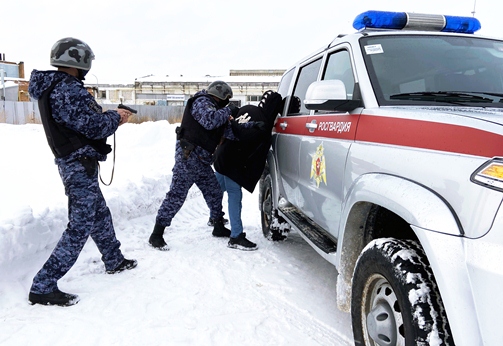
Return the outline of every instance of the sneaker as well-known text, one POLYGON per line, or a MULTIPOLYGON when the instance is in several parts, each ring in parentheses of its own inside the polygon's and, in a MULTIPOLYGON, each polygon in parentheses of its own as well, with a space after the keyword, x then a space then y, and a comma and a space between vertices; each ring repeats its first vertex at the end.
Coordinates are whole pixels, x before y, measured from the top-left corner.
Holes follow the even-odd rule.
POLYGON ((137 265, 137 261, 135 260, 124 259, 120 265, 114 269, 112 270, 107 270, 106 273, 109 274, 114 274, 119 273, 125 270, 129 270, 135 268, 137 265))
POLYGON ((161 251, 167 251, 170 249, 169 248, 162 235, 160 235, 152 234, 149 239, 149 244, 154 248, 161 251))
POLYGON ((38 294, 30 292, 29 295, 29 300, 32 305, 36 304, 47 305, 69 306, 77 304, 79 301, 79 297, 76 295, 63 292, 57 289, 51 293, 45 294, 38 294))
POLYGON ((224 222, 222 217, 220 220, 216 220, 214 224, 214 228, 212 234, 213 236, 218 237, 230 237, 231 231, 224 226, 224 222))
POLYGON ((228 246, 230 248, 248 251, 257 250, 258 248, 256 244, 246 239, 246 233, 242 232, 238 237, 229 239, 228 246))
MULTIPOLYGON (((208 226, 213 227, 215 223, 215 220, 210 217, 207 223, 208 226)), ((223 223, 224 225, 228 224, 228 219, 223 218, 223 223)))

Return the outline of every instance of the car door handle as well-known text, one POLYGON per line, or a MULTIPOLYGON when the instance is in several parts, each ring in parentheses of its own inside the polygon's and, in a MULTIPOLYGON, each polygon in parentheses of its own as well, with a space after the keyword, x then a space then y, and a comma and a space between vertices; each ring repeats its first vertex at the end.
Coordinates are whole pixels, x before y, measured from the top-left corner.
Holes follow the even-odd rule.
POLYGON ((286 124, 288 123, 284 122, 282 124, 281 122, 279 126, 284 130, 286 129, 288 125, 286 124))
POLYGON ((309 132, 313 132, 317 129, 317 125, 316 120, 312 120, 312 122, 310 123, 306 123, 305 126, 309 131, 309 132))

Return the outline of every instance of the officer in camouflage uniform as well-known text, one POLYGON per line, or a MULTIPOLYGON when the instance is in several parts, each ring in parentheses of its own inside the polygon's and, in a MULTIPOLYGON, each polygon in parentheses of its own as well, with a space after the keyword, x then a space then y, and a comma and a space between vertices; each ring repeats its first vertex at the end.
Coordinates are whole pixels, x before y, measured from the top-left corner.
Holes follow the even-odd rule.
POLYGON ((60 40, 52 47, 50 61, 51 65, 57 67, 58 71, 33 71, 30 78, 29 91, 31 97, 37 99, 42 121, 48 142, 53 154, 68 197, 68 216, 69 222, 58 243, 49 258, 34 278, 28 300, 33 304, 69 306, 78 302, 78 296, 60 291, 56 282, 65 275, 74 264, 89 236, 93 239, 102 255, 102 259, 107 273, 112 274, 136 267, 137 261, 125 259, 120 249, 120 243, 116 238, 112 222, 112 217, 101 192, 98 181, 98 161, 104 161, 111 148, 106 142, 106 138, 114 133, 131 115, 129 111, 123 109, 104 111, 82 84, 86 74, 90 70, 94 54, 87 44, 75 38, 65 38, 60 40))
POLYGON ((164 228, 170 226, 172 220, 183 204, 190 188, 194 183, 200 189, 210 210, 210 219, 214 220, 212 235, 218 237, 230 237, 230 230, 224 227, 222 204, 223 193, 212 169, 213 154, 222 137, 223 136, 233 138, 230 121, 238 112, 238 108, 228 101, 233 97, 232 90, 228 84, 222 81, 215 81, 209 85, 207 89, 197 92, 187 103, 180 127, 177 128, 177 141, 171 186, 158 212, 155 225, 149 240, 150 245, 159 250, 169 250, 163 238, 164 228))

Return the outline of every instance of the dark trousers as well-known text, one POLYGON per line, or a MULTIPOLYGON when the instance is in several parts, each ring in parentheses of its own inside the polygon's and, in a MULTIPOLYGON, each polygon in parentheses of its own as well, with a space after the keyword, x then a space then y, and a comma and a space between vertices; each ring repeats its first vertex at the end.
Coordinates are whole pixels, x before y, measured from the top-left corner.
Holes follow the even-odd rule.
POLYGON ((210 218, 217 219, 224 215, 222 208, 222 203, 223 193, 217 180, 210 164, 202 162, 193 152, 187 159, 183 158, 181 150, 177 150, 170 189, 161 205, 156 218, 156 223, 166 227, 170 226, 172 220, 184 203, 190 188, 194 183, 199 188, 210 210, 210 218))
POLYGON ((65 193, 68 197, 68 217, 69 221, 67 227, 49 258, 38 273, 34 276, 31 292, 39 294, 44 294, 52 292, 57 289, 57 281, 65 275, 75 263, 89 236, 92 238, 101 254, 106 270, 114 270, 124 259, 120 249, 120 243, 116 237, 112 222, 112 218, 99 186, 97 169, 88 173, 80 161, 74 161, 69 163, 59 164, 58 168, 65 188, 65 193))

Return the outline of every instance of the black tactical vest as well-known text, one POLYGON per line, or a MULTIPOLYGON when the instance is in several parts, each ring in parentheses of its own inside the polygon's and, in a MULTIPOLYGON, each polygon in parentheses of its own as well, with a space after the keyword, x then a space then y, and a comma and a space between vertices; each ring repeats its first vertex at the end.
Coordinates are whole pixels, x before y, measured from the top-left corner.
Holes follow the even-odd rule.
POLYGON ((176 129, 178 134, 177 139, 184 139, 189 142, 204 149, 212 154, 213 154, 221 139, 225 129, 225 124, 213 130, 207 130, 195 120, 191 113, 192 105, 196 98, 201 97, 210 97, 206 95, 198 95, 197 97, 193 97, 188 100, 182 119, 180 129, 176 129))
POLYGON ((83 135, 64 126, 57 123, 52 116, 49 96, 57 84, 63 80, 59 80, 52 83, 50 87, 44 91, 38 102, 39 109, 42 122, 48 143, 55 157, 60 158, 67 156, 76 150, 86 145, 90 145, 99 153, 105 155, 111 152, 111 146, 106 144, 106 138, 97 140, 88 139, 83 135))

